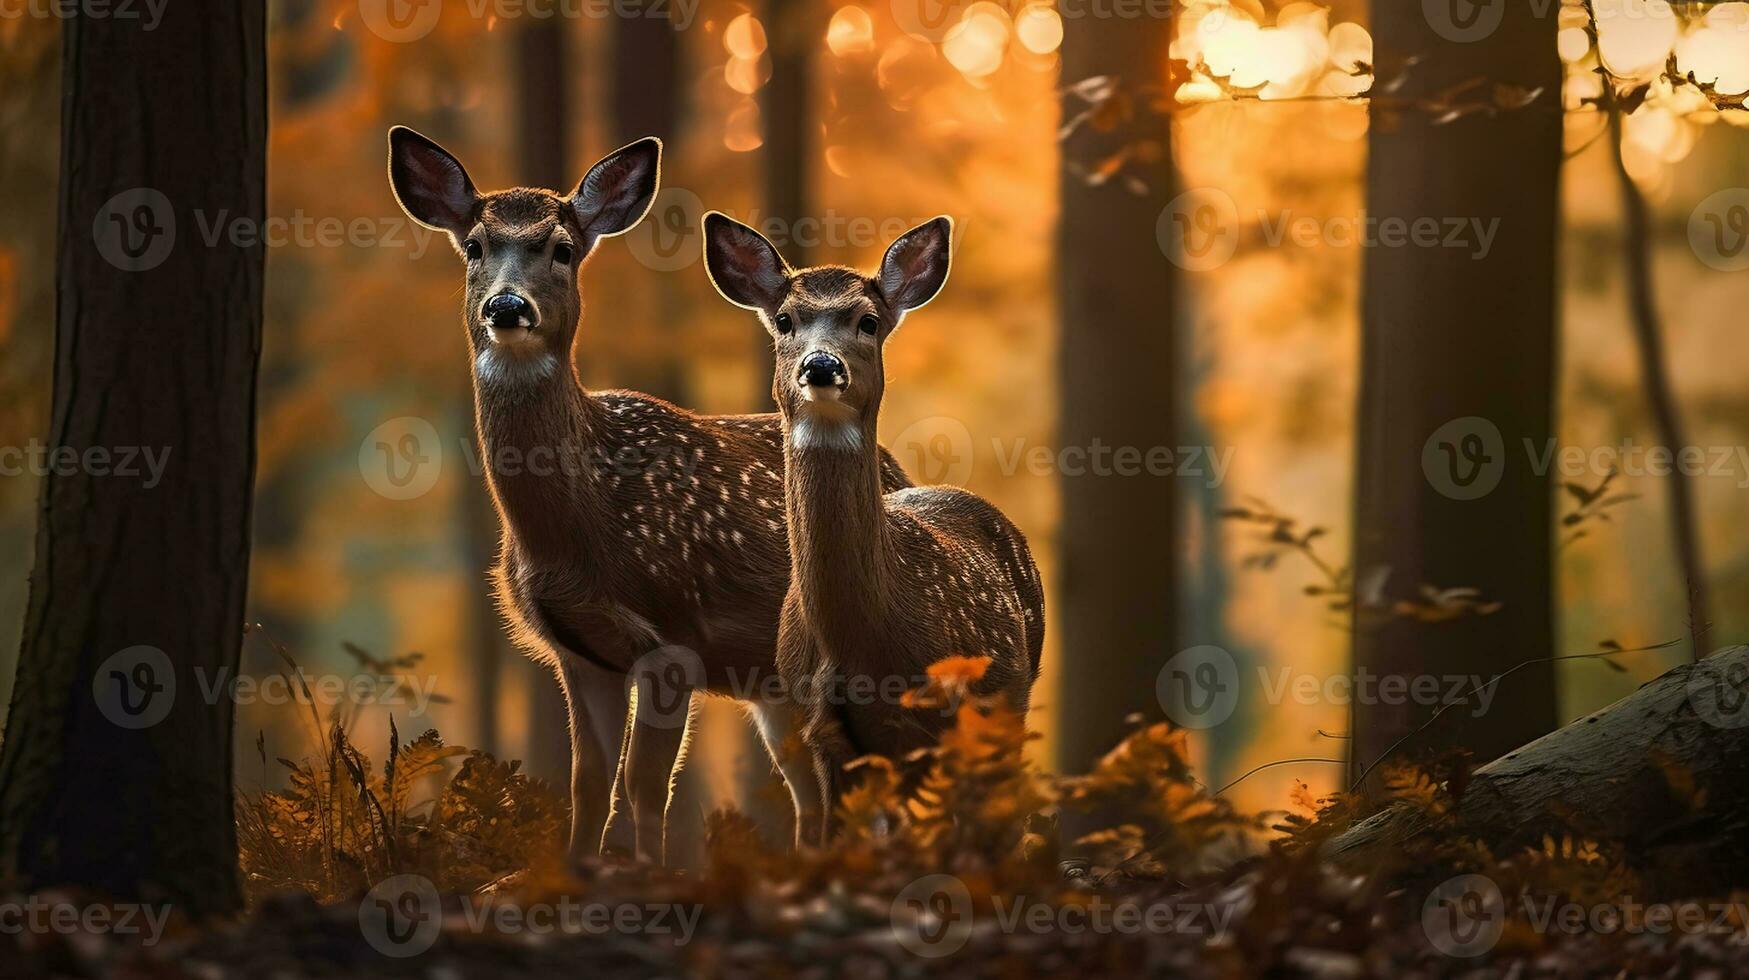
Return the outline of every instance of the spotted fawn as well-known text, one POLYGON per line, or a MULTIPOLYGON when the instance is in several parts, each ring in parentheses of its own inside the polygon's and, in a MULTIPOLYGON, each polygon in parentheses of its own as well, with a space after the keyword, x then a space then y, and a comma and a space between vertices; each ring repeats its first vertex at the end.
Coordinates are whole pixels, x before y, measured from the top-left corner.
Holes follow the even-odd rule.
MULTIPOLYGON (((934 742, 949 718, 944 712, 908 710, 891 698, 850 698, 844 685, 873 677, 873 691, 894 677, 920 681, 929 665, 951 655, 986 656, 990 662, 974 692, 1002 696, 1023 713, 1039 670, 1044 624, 1041 580, 1023 535, 996 507, 970 492, 948 487, 884 488, 875 434, 884 387, 883 347, 905 316, 933 299, 948 278, 952 224, 939 217, 896 239, 873 277, 840 266, 793 270, 763 235, 716 212, 705 219, 705 263, 716 288, 732 303, 755 312, 777 344, 773 394, 782 417, 784 494, 793 571, 779 626, 778 665, 790 687, 813 692, 804 734, 829 804, 842 792, 843 763, 867 753, 896 757, 934 742)), ((820 834, 831 832, 831 806, 820 834)))

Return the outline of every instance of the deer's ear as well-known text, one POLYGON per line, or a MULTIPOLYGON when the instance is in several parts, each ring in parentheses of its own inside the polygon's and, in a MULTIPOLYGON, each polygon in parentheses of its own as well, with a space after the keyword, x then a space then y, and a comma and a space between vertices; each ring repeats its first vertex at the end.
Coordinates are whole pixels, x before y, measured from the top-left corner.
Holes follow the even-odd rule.
POLYGON ((655 137, 646 137, 610 153, 592 167, 580 183, 570 200, 579 222, 592 241, 624 233, 637 225, 649 211, 660 182, 662 142, 655 137))
POLYGON ((703 219, 705 260, 708 274, 717 291, 732 304, 748 309, 768 311, 781 301, 791 270, 772 243, 757 231, 713 210, 703 219))
POLYGON ((459 240, 471 228, 478 195, 462 164, 439 144, 407 127, 395 126, 389 132, 389 172, 391 185, 398 202, 410 218, 424 226, 447 232, 459 240))
POLYGON ((946 216, 939 216, 901 235, 887 250, 880 267, 879 282, 883 294, 893 307, 903 313, 924 306, 938 294, 948 278, 951 262, 952 219, 946 216))

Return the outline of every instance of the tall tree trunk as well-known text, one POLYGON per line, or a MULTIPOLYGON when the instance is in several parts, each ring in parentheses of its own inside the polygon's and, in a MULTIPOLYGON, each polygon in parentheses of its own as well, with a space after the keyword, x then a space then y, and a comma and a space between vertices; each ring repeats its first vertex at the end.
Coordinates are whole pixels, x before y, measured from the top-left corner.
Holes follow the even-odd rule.
MULTIPOLYGON (((1478 112, 1441 124, 1438 110, 1373 107, 1367 213, 1373 221, 1499 222, 1490 249, 1473 233, 1466 248, 1377 245, 1366 250, 1358 424, 1354 561, 1358 600, 1375 608, 1357 617, 1353 667, 1370 676, 1491 675, 1553 651, 1551 479, 1530 465, 1552 437, 1556 346, 1556 258, 1559 174, 1562 158, 1561 67, 1556 51, 1557 18, 1523 4, 1494 4, 1478 24, 1455 25, 1428 14, 1420 4, 1375 3, 1374 33, 1381 84, 1401 79, 1394 100, 1424 99, 1478 79, 1542 92, 1528 108, 1478 112), (1497 612, 1434 623, 1388 612, 1391 602, 1415 598, 1422 586, 1479 588, 1484 599, 1504 604, 1497 612)), ((1553 668, 1543 663, 1518 672, 1499 689, 1489 712, 1409 750, 1462 746, 1486 760, 1553 730, 1557 719, 1553 668)), ((1358 773, 1424 720, 1435 706, 1355 698, 1351 766, 1358 773)), ((1461 99, 1489 99, 1492 87, 1475 85, 1461 99)))
MULTIPOLYGON (((618 19, 613 55, 612 116, 615 131, 610 143, 616 147, 647 136, 661 137, 669 148, 664 160, 664 184, 674 183, 669 176, 678 164, 674 149, 679 133, 683 94, 679 36, 669 19, 643 16, 618 19)), ((686 388, 686 350, 678 331, 681 315, 678 292, 668 288, 655 288, 652 329, 665 336, 665 353, 654 366, 645 391, 684 406, 689 400, 686 388)), ((653 212, 646 221, 660 220, 660 216, 653 212)))
MULTIPOLYGON (((1061 445, 1066 446, 1176 446, 1175 373, 1179 358, 1173 328, 1173 275, 1156 235, 1156 220, 1174 198, 1169 119, 1144 109, 1134 125, 1109 134, 1083 128, 1062 150, 1077 159, 1105 159, 1123 142, 1152 145, 1141 195, 1120 179, 1094 186, 1064 166, 1059 234, 1061 445)), ((1155 675, 1176 650, 1177 491, 1171 478, 1124 479, 1086 475, 1062 480, 1060 597, 1052 621, 1073 668, 1063 673, 1059 760, 1065 771, 1083 771, 1122 738, 1128 713, 1158 711, 1155 675)), ((1083 18, 1067 21, 1061 78, 1065 87, 1100 74, 1116 76, 1132 91, 1162 84, 1170 33, 1169 21, 1083 18)))
POLYGON ((78 17, 65 21, 55 378, 49 443, 79 454, 79 465, 55 465, 42 484, 36 559, 9 722, 0 759, 0 874, 34 887, 71 883, 123 898, 170 902, 196 916, 240 906, 232 794, 232 701, 203 692, 236 670, 243 632, 255 453, 255 399, 262 326, 264 247, 201 240, 198 221, 220 219, 259 228, 265 212, 266 50, 264 0, 169 6, 150 34, 135 19, 78 17), (156 484, 123 466, 128 453, 147 448, 167 461, 156 484))
MULTIPOLYGON (((812 170, 816 121, 812 112, 813 53, 822 40, 811 0, 767 0, 765 15, 772 75, 760 92, 760 113, 764 129, 762 213, 780 222, 783 256, 798 269, 812 263, 811 250, 794 238, 795 223, 808 216, 814 201, 812 170)), ((775 370, 774 349, 761 342, 753 380, 755 412, 776 411, 771 398, 771 379, 775 370)))
MULTIPOLYGON (((571 119, 567 88, 566 19, 555 17, 529 19, 519 32, 516 104, 519 115, 520 178, 528 184, 566 192, 581 179, 582 171, 572 174, 567 168, 567 150, 571 119)), ((524 763, 528 773, 564 786, 571 767, 568 716, 563 694, 556 680, 537 668, 529 697, 528 740, 524 763)))

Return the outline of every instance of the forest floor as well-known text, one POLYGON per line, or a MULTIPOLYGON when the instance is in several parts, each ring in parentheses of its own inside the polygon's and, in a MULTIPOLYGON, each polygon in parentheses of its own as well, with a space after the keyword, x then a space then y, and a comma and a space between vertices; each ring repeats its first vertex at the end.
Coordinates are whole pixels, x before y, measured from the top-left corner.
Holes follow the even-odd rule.
MULTIPOLYGON (((18 915, 26 899, 0 900, 0 977, 221 978, 671 976, 978 976, 1395 977, 1749 976, 1749 895, 1650 894, 1620 845, 1562 838, 1506 855, 1441 824, 1466 784, 1462 760, 1390 767, 1378 798, 1314 797, 1301 786, 1278 812, 1243 814, 1193 778, 1183 730, 1142 723, 1087 776, 1045 776, 1025 762, 1022 719, 965 691, 977 664, 947 664, 917 704, 956 703, 958 723, 938 749, 898 763, 866 759, 843 808, 845 830, 829 849, 798 852, 766 844, 747 818, 725 811, 710 817, 703 868, 684 873, 612 858, 569 869, 559 852, 566 813, 561 796, 508 763, 444 744, 431 732, 403 745, 396 733, 380 772, 335 724, 319 757, 285 761, 291 788, 239 799, 238 828, 249 909, 235 920, 192 926, 171 914, 160 931, 18 915), (1320 846, 1359 818, 1388 804, 1419 806, 1435 829, 1360 868, 1337 866, 1320 846), (1063 841, 1060 820, 1094 828, 1063 841)), ((77 908, 73 896, 36 896, 36 906, 77 908)))

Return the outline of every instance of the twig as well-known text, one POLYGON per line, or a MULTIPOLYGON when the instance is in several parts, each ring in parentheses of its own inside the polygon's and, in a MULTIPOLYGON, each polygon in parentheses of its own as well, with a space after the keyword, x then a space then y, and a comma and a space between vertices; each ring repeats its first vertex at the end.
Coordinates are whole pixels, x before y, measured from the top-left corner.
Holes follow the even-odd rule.
POLYGON ((1471 697, 1490 687, 1494 686, 1521 669, 1537 664, 1576 660, 1598 659, 1669 648, 1682 642, 1679 638, 1648 646, 1625 649, 1609 649, 1588 653, 1529 659, 1514 666, 1484 682, 1478 684, 1458 697, 1443 704, 1420 726, 1400 737, 1361 772, 1350 787, 1349 793, 1357 791, 1375 769, 1407 742, 1432 727, 1447 710, 1459 704, 1467 703, 1471 697))

